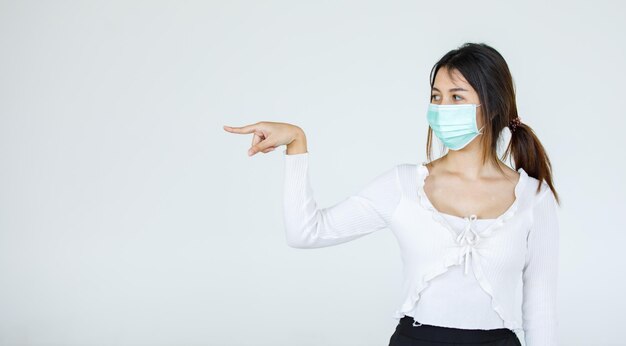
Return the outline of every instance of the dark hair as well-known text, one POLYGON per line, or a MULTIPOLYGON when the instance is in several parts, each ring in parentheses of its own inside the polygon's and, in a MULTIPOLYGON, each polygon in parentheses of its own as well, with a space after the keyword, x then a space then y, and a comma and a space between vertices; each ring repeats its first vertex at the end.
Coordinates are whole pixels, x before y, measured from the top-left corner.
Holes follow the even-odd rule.
MULTIPOLYGON (((502 55, 493 48, 483 43, 465 43, 457 49, 452 50, 445 54, 432 68, 430 76, 430 85, 432 90, 437 72, 440 68, 445 67, 450 75, 455 70, 462 74, 469 84, 477 91, 482 109, 482 117, 484 128, 482 141, 485 143, 482 157, 484 162, 491 159, 499 169, 497 150, 498 141, 501 131, 518 117, 513 79, 507 64, 502 55)), ((545 181, 554 194, 556 201, 560 204, 559 198, 553 185, 551 162, 543 146, 534 132, 528 125, 522 122, 516 125, 512 132, 510 141, 502 157, 502 161, 512 155, 516 171, 521 167, 531 176, 541 181, 545 181)), ((429 126, 426 149, 428 161, 431 161, 432 130, 429 126)), ((537 185, 537 193, 540 189, 540 184, 537 185)))

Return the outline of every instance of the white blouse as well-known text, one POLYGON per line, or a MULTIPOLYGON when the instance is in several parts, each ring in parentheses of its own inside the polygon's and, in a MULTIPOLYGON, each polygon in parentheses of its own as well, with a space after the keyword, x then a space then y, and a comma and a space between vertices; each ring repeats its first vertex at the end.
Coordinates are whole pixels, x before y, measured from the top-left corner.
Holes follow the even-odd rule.
MULTIPOLYGON (((482 289, 474 276, 464 272, 464 266, 453 266, 445 273, 432 279, 429 284, 421 293, 419 303, 413 311, 406 313, 420 323, 447 327, 473 329, 491 329, 504 328, 503 321, 492 308, 489 295, 482 289)), ((443 213, 440 213, 457 234, 461 235, 465 228, 467 219, 460 218, 456 216, 443 213)), ((496 219, 478 219, 473 221, 473 228, 478 234, 496 219)), ((469 269, 469 273, 473 274, 473 270, 469 269)))
POLYGON ((403 265, 403 281, 398 309, 394 312, 393 317, 399 319, 406 315, 413 316, 419 323, 466 329, 484 329, 507 328, 513 330, 524 346, 557 346, 557 332, 556 297, 559 249, 558 245, 559 231, 555 198, 547 184, 539 181, 519 168, 520 177, 515 187, 515 201, 503 214, 494 219, 475 219, 475 214, 464 218, 439 212, 428 199, 423 189, 424 181, 429 172, 425 164, 402 163, 396 165, 377 176, 355 193, 332 206, 319 209, 314 198, 308 167, 310 152, 288 155, 284 149, 285 171, 283 208, 287 245, 298 248, 316 248, 336 245, 356 239, 381 229, 390 229, 397 240, 403 265))

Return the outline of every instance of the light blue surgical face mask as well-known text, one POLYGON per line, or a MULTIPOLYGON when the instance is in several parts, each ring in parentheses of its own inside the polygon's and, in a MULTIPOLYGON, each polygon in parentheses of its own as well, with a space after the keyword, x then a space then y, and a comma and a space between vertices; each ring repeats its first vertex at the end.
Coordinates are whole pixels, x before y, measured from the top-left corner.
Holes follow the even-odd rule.
POLYGON ((452 150, 459 150, 463 148, 479 135, 482 134, 481 129, 477 129, 476 109, 481 104, 450 104, 440 105, 430 103, 428 108, 427 119, 430 126, 435 134, 442 142, 447 147, 452 150))

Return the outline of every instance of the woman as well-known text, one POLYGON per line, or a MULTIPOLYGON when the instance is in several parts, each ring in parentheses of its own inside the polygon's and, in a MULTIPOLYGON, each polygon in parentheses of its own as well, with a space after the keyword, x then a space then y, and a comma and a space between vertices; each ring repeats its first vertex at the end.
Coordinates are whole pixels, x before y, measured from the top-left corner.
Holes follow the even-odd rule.
POLYGON ((550 161, 542 145, 530 127, 518 117, 512 78, 505 60, 496 50, 485 44, 467 43, 443 56, 432 69, 430 79, 431 94, 427 115, 429 125, 426 149, 428 162, 398 164, 379 175, 357 193, 328 208, 317 208, 308 173, 308 153, 304 131, 296 126, 284 123, 262 122, 238 128, 224 126, 229 133, 254 134, 249 155, 268 152, 285 143, 284 218, 288 245, 299 248, 316 248, 340 244, 388 227, 398 240, 404 267, 404 276, 401 301, 393 316, 399 322, 390 339, 389 346, 448 345, 455 344, 493 346, 498 345, 557 346, 556 302, 559 228, 556 212, 559 199, 553 185, 550 161), (498 158, 497 149, 498 140, 504 128, 510 129, 511 139, 502 159, 512 156, 516 169, 511 169, 498 158), (438 159, 431 161, 432 132, 449 149, 438 159))

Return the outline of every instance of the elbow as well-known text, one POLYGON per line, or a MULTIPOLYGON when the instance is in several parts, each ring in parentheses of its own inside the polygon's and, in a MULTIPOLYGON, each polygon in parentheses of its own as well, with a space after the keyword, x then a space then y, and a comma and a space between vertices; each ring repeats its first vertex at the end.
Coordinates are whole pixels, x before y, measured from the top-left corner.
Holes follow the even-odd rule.
POLYGON ((289 230, 286 234, 286 243, 290 248, 305 249, 312 248, 316 245, 313 242, 310 237, 304 236, 305 232, 289 232, 289 230))
POLYGON ((316 243, 318 231, 318 223, 315 218, 301 218, 291 217, 287 212, 284 221, 286 242, 288 246, 293 248, 304 249, 316 247, 316 243))
POLYGON ((308 248, 304 243, 297 240, 291 239, 288 238, 286 242, 289 247, 299 249, 303 249, 308 248))
POLYGON ((288 232, 290 231, 287 228, 286 237, 286 245, 292 248, 302 248, 303 244, 301 240, 298 237, 294 236, 292 232, 288 232))

